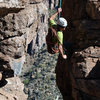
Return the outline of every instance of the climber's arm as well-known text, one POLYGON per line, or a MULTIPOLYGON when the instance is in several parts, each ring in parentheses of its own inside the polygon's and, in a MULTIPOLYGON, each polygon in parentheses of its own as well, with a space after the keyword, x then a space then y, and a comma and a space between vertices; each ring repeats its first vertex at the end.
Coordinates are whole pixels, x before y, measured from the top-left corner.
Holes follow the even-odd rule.
POLYGON ((61 44, 59 44, 59 50, 61 55, 63 56, 64 55, 63 50, 63 48, 61 44))
POLYGON ((49 20, 54 20, 59 13, 63 11, 62 10, 61 8, 58 8, 58 11, 49 18, 49 20))
POLYGON ((67 57, 68 56, 63 53, 63 33, 59 31, 57 32, 57 36, 59 47, 59 49, 60 53, 65 60, 67 57))
POLYGON ((60 53, 64 59, 67 59, 67 54, 66 56, 63 52, 63 48, 61 44, 60 43, 59 48, 60 53))

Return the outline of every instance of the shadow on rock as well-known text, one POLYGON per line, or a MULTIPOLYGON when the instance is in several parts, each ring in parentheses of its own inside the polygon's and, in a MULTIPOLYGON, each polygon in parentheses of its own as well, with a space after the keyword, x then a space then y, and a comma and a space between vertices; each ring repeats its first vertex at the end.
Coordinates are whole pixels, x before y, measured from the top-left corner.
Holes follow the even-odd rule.
POLYGON ((91 71, 88 76, 88 78, 93 78, 98 79, 96 78, 100 79, 100 61, 98 60, 96 64, 91 71))
POLYGON ((8 82, 4 79, 3 78, 0 82, 0 88, 5 86, 8 82))

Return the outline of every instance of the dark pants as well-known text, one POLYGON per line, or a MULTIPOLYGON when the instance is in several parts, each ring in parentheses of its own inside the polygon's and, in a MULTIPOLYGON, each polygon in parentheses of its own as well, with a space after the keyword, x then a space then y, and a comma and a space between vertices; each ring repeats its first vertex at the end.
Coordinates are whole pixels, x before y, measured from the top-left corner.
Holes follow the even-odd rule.
POLYGON ((68 55, 67 56, 67 58, 69 61, 72 56, 73 52, 73 47, 71 43, 67 42, 63 42, 63 48, 64 54, 68 55))

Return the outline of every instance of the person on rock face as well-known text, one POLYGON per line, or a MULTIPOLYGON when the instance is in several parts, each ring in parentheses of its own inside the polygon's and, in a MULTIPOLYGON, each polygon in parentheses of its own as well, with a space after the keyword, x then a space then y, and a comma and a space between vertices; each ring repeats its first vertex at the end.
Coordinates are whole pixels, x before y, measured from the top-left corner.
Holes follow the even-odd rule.
POLYGON ((65 53, 64 55, 63 48, 63 31, 66 29, 67 23, 66 19, 62 18, 64 17, 60 17, 57 21, 57 25, 56 22, 54 20, 59 13, 63 11, 62 10, 61 8, 58 8, 58 11, 49 18, 49 23, 50 27, 54 27, 55 28, 56 26, 56 31, 58 39, 54 39, 54 41, 56 41, 59 45, 59 49, 60 53, 64 59, 67 59, 67 55, 65 53), (59 38, 59 42, 58 40, 59 38))

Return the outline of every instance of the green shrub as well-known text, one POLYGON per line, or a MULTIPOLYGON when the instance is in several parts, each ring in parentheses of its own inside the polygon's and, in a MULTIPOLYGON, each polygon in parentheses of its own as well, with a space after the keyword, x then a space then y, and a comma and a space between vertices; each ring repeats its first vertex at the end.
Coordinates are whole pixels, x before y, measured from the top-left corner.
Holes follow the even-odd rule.
POLYGON ((40 78, 41 77, 41 73, 36 72, 38 73, 36 73, 36 78, 40 78))
POLYGON ((33 72, 32 67, 29 71, 29 73, 32 73, 33 72))
POLYGON ((22 82, 26 85, 30 84, 29 83, 29 79, 26 79, 22 82))
POLYGON ((46 65, 42 63, 38 65, 40 66, 38 67, 44 68, 42 67, 46 67, 46 65))

